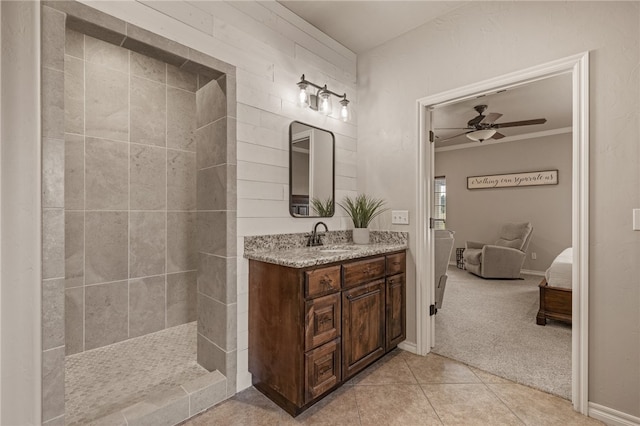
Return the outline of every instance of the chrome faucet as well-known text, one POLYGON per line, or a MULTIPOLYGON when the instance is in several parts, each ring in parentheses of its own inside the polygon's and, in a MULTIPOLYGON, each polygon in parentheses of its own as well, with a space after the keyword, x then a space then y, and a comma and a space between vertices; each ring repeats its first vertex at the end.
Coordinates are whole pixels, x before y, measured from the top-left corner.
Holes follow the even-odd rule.
POLYGON ((326 224, 325 223, 320 221, 315 224, 313 228, 312 232, 309 236, 308 243, 307 241, 307 246, 318 246, 322 245, 322 242, 320 236, 317 232, 317 229, 319 225, 323 225, 325 229, 325 232, 328 232, 328 228, 326 224))

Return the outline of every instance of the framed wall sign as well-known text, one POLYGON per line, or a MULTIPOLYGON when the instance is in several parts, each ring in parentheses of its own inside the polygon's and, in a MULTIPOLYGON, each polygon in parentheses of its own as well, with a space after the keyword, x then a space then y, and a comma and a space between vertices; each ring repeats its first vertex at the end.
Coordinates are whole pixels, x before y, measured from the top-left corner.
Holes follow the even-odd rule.
POLYGON ((516 173, 480 176, 471 176, 467 178, 467 189, 489 189, 494 188, 517 187, 545 185, 554 185, 558 184, 558 170, 547 170, 541 171, 516 173))

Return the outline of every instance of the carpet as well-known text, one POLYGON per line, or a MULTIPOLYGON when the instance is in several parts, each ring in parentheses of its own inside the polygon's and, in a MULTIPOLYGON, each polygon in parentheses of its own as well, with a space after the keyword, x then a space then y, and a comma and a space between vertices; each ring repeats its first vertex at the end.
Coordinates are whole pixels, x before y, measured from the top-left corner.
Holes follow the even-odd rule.
POLYGON ((571 326, 549 320, 546 326, 537 326, 535 320, 539 305, 539 276, 523 275, 524 280, 489 280, 480 278, 454 266, 449 266, 447 284, 442 307, 436 315, 436 342, 433 352, 456 360, 504 378, 542 390, 567 399, 571 400, 571 326))

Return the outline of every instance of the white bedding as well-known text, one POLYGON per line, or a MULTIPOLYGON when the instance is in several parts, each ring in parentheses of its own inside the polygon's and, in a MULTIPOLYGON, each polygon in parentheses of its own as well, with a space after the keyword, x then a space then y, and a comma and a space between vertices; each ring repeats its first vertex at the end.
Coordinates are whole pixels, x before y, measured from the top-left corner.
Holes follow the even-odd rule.
POLYGON ((572 263, 573 257, 572 248, 570 247, 560 253, 554 260, 545 273, 545 276, 549 286, 572 289, 572 263))

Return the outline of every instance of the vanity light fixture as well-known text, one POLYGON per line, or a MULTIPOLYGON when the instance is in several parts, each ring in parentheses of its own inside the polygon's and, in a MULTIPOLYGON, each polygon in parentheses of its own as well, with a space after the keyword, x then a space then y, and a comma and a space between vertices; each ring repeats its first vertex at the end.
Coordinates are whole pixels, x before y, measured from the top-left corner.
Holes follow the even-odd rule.
POLYGON ((485 140, 489 139, 494 136, 497 132, 495 129, 485 129, 481 130, 477 130, 466 134, 466 137, 474 141, 478 142, 482 142, 485 140))
POLYGON ((341 107, 340 112, 340 118, 345 122, 349 120, 350 116, 348 105, 350 100, 347 100, 346 94, 340 95, 328 89, 326 84, 322 86, 317 85, 305 79, 304 73, 297 85, 300 91, 298 98, 298 105, 304 108, 308 107, 321 113, 329 116, 332 112, 332 107, 331 96, 341 98, 340 103, 341 107), (310 94, 308 90, 310 86, 317 90, 315 94, 310 94))

